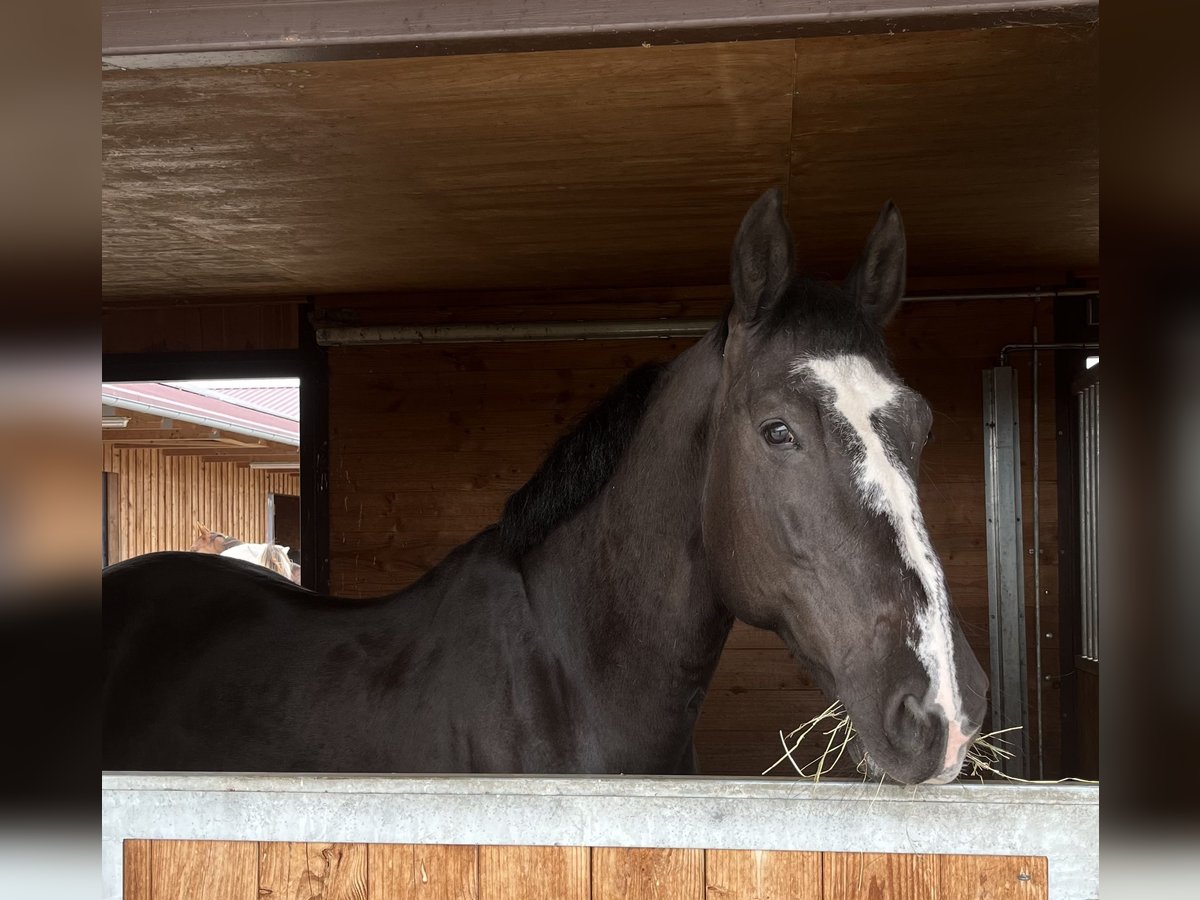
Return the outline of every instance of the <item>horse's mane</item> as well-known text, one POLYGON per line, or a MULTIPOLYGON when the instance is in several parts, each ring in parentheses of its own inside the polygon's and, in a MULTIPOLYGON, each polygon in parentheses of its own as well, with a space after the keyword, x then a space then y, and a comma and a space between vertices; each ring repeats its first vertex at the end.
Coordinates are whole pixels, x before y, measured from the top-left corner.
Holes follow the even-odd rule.
POLYGON ((499 525, 502 543, 508 552, 519 556, 543 541, 551 532, 594 498, 613 475, 632 438, 662 369, 661 365, 648 364, 635 369, 583 418, 574 430, 558 440, 532 478, 506 501, 499 525))

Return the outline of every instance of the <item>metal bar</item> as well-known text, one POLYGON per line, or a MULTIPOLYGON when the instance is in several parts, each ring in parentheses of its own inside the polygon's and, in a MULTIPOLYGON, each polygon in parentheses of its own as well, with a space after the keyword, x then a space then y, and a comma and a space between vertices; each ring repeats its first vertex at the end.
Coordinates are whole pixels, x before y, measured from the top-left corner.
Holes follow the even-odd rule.
POLYGON ((1007 358, 1010 353, 1016 352, 1045 350, 1046 351, 1059 351, 1074 350, 1072 351, 1099 349, 1101 345, 1097 342, 1055 342, 1041 344, 1017 343, 1005 345, 1001 350, 1000 359, 1001 365, 1007 365, 1007 358))
POLYGON ((1089 600, 1091 625, 1090 631, 1091 641, 1091 657, 1095 659, 1096 643, 1096 619, 1095 610, 1098 591, 1097 574, 1098 565, 1097 552, 1095 506, 1096 462, 1097 443, 1096 438, 1096 421, 1094 400, 1095 386, 1089 386, 1087 395, 1089 408, 1089 445, 1091 457, 1091 464, 1089 468, 1088 497, 1088 510, 1089 514, 1088 529, 1090 578, 1089 600))
MULTIPOLYGON (((316 327, 316 341, 321 346, 366 346, 435 343, 471 343, 622 339, 643 339, 702 336, 719 323, 719 318, 703 318, 510 323, 477 323, 455 324, 350 326, 338 325, 316 327)), ((1018 299, 1033 296, 1055 296, 1055 294, 1034 295, 1025 293, 975 295, 967 294, 906 297, 903 302, 957 301, 977 299, 1018 299)), ((1094 349, 1096 344, 1042 344, 1037 349, 1094 349)), ((1014 344, 1004 348, 1004 353, 1033 347, 1027 344, 1014 344)))
POLYGON ((1091 619, 1092 659, 1099 661, 1099 593, 1100 595, 1098 514, 1099 498, 1099 383, 1097 382, 1088 387, 1091 406, 1091 438, 1093 459, 1090 471, 1090 491, 1089 526, 1091 549, 1091 619))
POLYGON ((1021 513, 1020 453, 1016 371, 1009 367, 999 367, 983 371, 983 390, 985 449, 985 505, 987 525, 988 582, 993 729, 1020 726, 1020 751, 1015 758, 1001 764, 1004 773, 1028 778, 1028 701, 1024 591, 1024 558, 1021 513))
POLYGON ((304 3, 282 3, 269 0, 228 0, 219 4, 171 0, 105 0, 102 9, 102 59, 112 68, 147 68, 249 64, 688 43, 841 34, 1089 22, 1098 20, 1098 0, 828 0, 761 0, 751 5, 724 0, 566 0, 532 3, 521 0, 497 0, 483 5, 474 0, 356 0, 310 0, 304 3))
POLYGON ((1080 556, 1079 563, 1080 579, 1081 657, 1094 661, 1099 661, 1099 595, 1100 589, 1098 535, 1099 471, 1099 385, 1097 380, 1081 389, 1077 396, 1078 411, 1079 485, 1078 493, 1080 556))
POLYGON ((1040 452, 1038 327, 1033 325, 1032 376, 1032 483, 1031 487, 1033 542, 1032 563, 1033 567, 1035 658, 1037 743, 1037 770, 1039 779, 1044 778, 1043 708, 1044 698, 1042 656, 1041 593, 1040 564, 1041 555, 1039 478, 1040 452))
POLYGON ((1081 620, 1081 655, 1090 659, 1091 648, 1090 641, 1090 576, 1091 570, 1088 556, 1091 544, 1088 533, 1088 517, 1089 507, 1088 496, 1091 458, 1088 442, 1088 419, 1090 414, 1085 390, 1077 395, 1078 413, 1079 479, 1078 501, 1080 526, 1080 594, 1079 601, 1081 620))
POLYGON ((696 319, 521 323, 507 324, 464 324, 413 326, 322 327, 316 329, 316 342, 322 346, 360 346, 390 344, 464 343, 554 341, 613 339, 644 339, 703 336, 721 321, 715 318, 696 319))
POLYGON ((949 293, 924 294, 905 296, 902 302, 993 300, 1026 299, 1049 299, 1099 296, 1100 291, 1095 289, 1033 289, 1021 291, 949 293))
POLYGON ((116 898, 121 890, 121 845, 126 838, 364 843, 673 847, 844 852, 1042 856, 1049 860, 1049 896, 1058 900, 1082 900, 1098 896, 1099 788, 1094 786, 978 784, 908 787, 860 783, 807 783, 786 779, 610 777, 572 777, 111 774, 102 779, 103 897, 116 898))
POLYGON ((1090 463, 1089 467, 1088 492, 1089 594, 1088 593, 1090 629, 1090 658, 1096 659, 1096 597, 1098 590, 1097 577, 1097 550, 1095 508, 1096 432, 1097 434, 1094 399, 1095 390, 1093 385, 1087 389, 1087 399, 1089 411, 1088 420, 1088 432, 1090 463))

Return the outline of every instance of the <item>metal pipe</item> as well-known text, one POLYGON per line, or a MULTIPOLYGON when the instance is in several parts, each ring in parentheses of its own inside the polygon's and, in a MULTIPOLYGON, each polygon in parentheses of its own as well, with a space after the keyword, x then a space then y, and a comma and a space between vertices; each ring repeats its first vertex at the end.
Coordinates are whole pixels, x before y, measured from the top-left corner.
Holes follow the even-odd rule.
POLYGON ((1092 583, 1092 566, 1089 557, 1092 550, 1091 536, 1088 532, 1087 517, 1091 507, 1090 501, 1092 486, 1092 451, 1088 437, 1092 433, 1087 420, 1091 418, 1091 410, 1087 402, 1087 390, 1079 391, 1079 531, 1080 611, 1082 639, 1082 655, 1087 656, 1092 640, 1092 618, 1091 605, 1092 583))
POLYGON ((104 394, 102 398, 103 402, 117 407, 211 428, 218 430, 292 446, 299 446, 299 436, 262 430, 247 426, 228 423, 218 419, 196 414, 191 414, 152 404, 104 394))
POLYGON ((493 323, 410 326, 343 326, 316 328, 316 340, 321 346, 353 346, 394 344, 515 342, 614 339, 642 339, 702 336, 719 323, 718 318, 694 318, 696 319, 526 323, 498 324, 493 323))
POLYGON ((1016 343, 1003 346, 1000 355, 1001 365, 1007 365, 1007 358, 1009 354, 1014 352, 1037 351, 1041 350, 1054 351, 1079 350, 1099 350, 1101 345, 1097 342, 1067 342, 1039 343, 1016 343))
MULTIPOLYGON (((1040 464, 1038 327, 1035 323, 1032 330, 1032 445, 1033 571, 1035 647, 1036 709, 1037 733, 1037 766, 1039 779, 1044 778, 1043 704, 1042 643, 1040 561, 1042 551, 1040 537, 1039 468, 1040 464)), ((1034 305, 1036 317, 1036 301, 1034 305)))
POLYGON ((1090 441, 1093 455, 1089 472, 1089 538, 1090 550, 1089 557, 1092 568, 1090 579, 1092 590, 1090 598, 1091 610, 1091 659, 1099 660, 1100 575, 1099 571, 1098 550, 1099 463, 1099 420, 1100 414, 1099 391, 1099 381, 1089 385, 1088 392, 1090 407, 1090 441))
POLYGON ((1098 296, 1100 292, 1096 289, 1037 289, 1022 291, 965 293, 951 294, 935 294, 904 296, 903 303, 931 301, 997 300, 1036 299, 1044 299, 1098 296))
MULTIPOLYGON (((436 343, 472 343, 671 338, 703 336, 721 321, 715 317, 702 318, 542 322, 530 323, 474 323, 418 325, 328 326, 315 328, 317 343, 322 346, 358 346, 436 343)), ((1022 299, 1097 295, 1095 290, 1073 290, 1000 292, 968 294, 935 294, 904 297, 904 303, 920 302, 1022 299)), ((1097 345, 1044 345, 1064 348, 1089 349, 1097 345)), ((1009 345, 1003 352, 1028 348, 1028 345, 1009 345)))

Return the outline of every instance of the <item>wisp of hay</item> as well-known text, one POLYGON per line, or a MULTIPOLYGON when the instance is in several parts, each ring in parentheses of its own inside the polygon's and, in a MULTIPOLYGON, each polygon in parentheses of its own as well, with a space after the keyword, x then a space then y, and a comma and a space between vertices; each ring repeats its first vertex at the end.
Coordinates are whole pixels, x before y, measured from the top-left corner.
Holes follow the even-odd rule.
MULTIPOLYGON (((785 761, 789 761, 800 777, 813 779, 818 782, 823 774, 830 772, 842 757, 846 748, 856 733, 847 713, 840 701, 836 701, 815 717, 784 736, 781 730, 779 734, 784 754, 761 774, 768 774, 785 761), (818 758, 803 766, 798 763, 793 754, 814 729, 822 723, 832 723, 832 727, 820 734, 828 738, 823 752, 818 758), (832 753, 833 759, 828 761, 832 753)), ((859 770, 864 768, 865 756, 859 770)))
MULTIPOLYGON (((779 732, 784 754, 764 771, 763 775, 769 774, 785 761, 790 762, 799 777, 818 782, 836 766, 856 732, 844 707, 838 700, 816 716, 786 734, 779 732), (822 723, 831 726, 817 734, 827 738, 820 756, 803 765, 799 764, 794 755, 802 743, 822 723)), ((1008 749, 1009 741, 999 736, 1021 730, 1023 726, 1013 726, 981 735, 975 739, 965 756, 964 775, 982 780, 988 775, 1024 784, 1099 783, 1091 780, 1070 777, 1054 780, 1032 780, 1010 775, 996 768, 999 763, 1014 758, 1015 752, 1008 749)), ((868 757, 865 752, 857 768, 865 780, 868 757)))
POLYGON ((1037 780, 1025 779, 1005 773, 996 768, 996 764, 1014 757, 1015 753, 1005 747, 1009 742, 998 735, 1022 730, 1022 726, 1014 726, 979 736, 968 749, 964 763, 971 768, 966 774, 970 777, 978 777, 982 782, 985 772, 1002 779, 1025 784, 1052 784, 1073 783, 1098 784, 1098 781, 1073 777, 1069 777, 1052 780, 1037 780))

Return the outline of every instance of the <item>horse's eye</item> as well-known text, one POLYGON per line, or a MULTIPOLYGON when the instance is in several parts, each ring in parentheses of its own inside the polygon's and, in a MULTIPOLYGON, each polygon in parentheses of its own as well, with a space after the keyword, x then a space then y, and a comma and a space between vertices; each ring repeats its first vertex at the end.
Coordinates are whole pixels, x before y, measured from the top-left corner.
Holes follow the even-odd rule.
POLYGON ((925 439, 925 444, 930 443, 933 439, 934 434, 933 434, 932 428, 928 433, 925 439))
POLYGON ((764 437, 769 443, 777 445, 787 444, 795 442, 795 437, 786 424, 776 421, 765 425, 762 432, 764 437))

